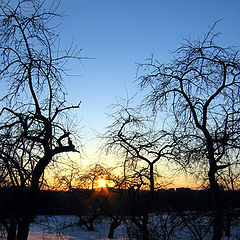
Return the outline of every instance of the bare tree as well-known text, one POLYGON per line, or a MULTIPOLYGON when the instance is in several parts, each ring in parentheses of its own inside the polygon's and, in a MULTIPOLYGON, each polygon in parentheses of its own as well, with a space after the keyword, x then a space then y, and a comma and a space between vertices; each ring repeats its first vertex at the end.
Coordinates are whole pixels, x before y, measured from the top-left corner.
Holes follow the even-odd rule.
POLYGON ((230 166, 239 159, 238 155, 240 135, 240 77, 240 68, 239 51, 233 48, 225 48, 214 43, 218 34, 214 33, 215 24, 202 40, 192 41, 187 41, 176 50, 174 60, 168 64, 163 64, 159 62, 152 57, 145 63, 139 65, 139 84, 141 88, 149 89, 149 93, 145 100, 145 104, 152 107, 155 112, 161 111, 167 107, 174 113, 175 128, 172 132, 178 145, 175 149, 179 156, 178 160, 192 167, 198 164, 208 171, 208 179, 212 193, 215 217, 214 226, 213 240, 218 240, 222 238, 223 224, 223 209, 221 201, 221 191, 219 186, 217 174, 223 169, 230 166))
POLYGON ((142 114, 140 107, 133 108, 129 107, 131 102, 127 101, 123 104, 119 103, 113 106, 115 110, 109 115, 113 123, 107 127, 107 130, 102 137, 105 142, 104 147, 107 152, 112 152, 120 154, 124 159, 125 175, 127 175, 127 167, 134 169, 136 175, 138 171, 142 178, 148 178, 152 198, 153 198, 155 186, 155 178, 157 174, 155 166, 161 161, 169 160, 173 157, 172 152, 173 143, 169 137, 168 133, 163 130, 156 130, 155 123, 155 118, 149 115, 142 114))
POLYGON ((16 207, 13 211, 10 218, 4 222, 8 235, 8 239, 27 239, 30 224, 35 216, 35 200, 43 179, 45 169, 55 156, 61 153, 76 151, 76 147, 72 143, 70 130, 68 127, 68 120, 67 115, 71 109, 79 108, 80 104, 67 106, 65 96, 65 91, 62 84, 64 71, 64 65, 71 59, 80 59, 79 53, 71 50, 60 52, 56 43, 59 35, 55 31, 59 15, 55 3, 53 3, 37 0, 30 1, 26 0, 20 0, 13 3, 6 1, 1 1, 0 8, 0 45, 1 57, 0 77, 1 81, 5 81, 9 87, 1 102, 2 108, 0 115, 0 160, 2 167, 1 174, 15 191, 16 197, 16 207))
POLYGON ((55 190, 59 191, 59 190, 72 192, 73 191, 77 189, 84 189, 85 186, 86 188, 86 184, 78 182, 81 177, 82 173, 81 165, 79 163, 78 159, 64 158, 66 159, 61 158, 64 160, 60 161, 54 161, 49 170, 52 174, 53 177, 54 175, 54 180, 50 179, 52 180, 45 183, 51 190, 55 190))
POLYGON ((113 106, 113 112, 109 115, 112 121, 112 124, 108 126, 107 130, 102 137, 104 141, 104 148, 108 153, 110 152, 119 154, 123 158, 124 164, 124 174, 127 182, 133 177, 133 179, 137 179, 136 184, 131 184, 135 186, 131 189, 133 194, 130 204, 132 206, 131 213, 131 221, 136 225, 140 232, 141 239, 150 239, 148 224, 149 218, 148 216, 153 207, 155 186, 155 180, 158 175, 156 170, 156 166, 160 161, 167 163, 173 157, 172 152, 173 142, 169 136, 171 136, 163 130, 156 130, 155 126, 156 122, 154 117, 141 111, 141 107, 130 108, 130 101, 126 100, 123 104, 119 103, 113 106), (150 191, 150 195, 140 197, 139 193, 137 193, 147 180, 150 191), (137 203, 140 199, 141 203, 137 203))
POLYGON ((95 164, 90 165, 86 168, 89 169, 83 172, 85 173, 80 174, 79 179, 78 178, 79 185, 84 185, 84 187, 92 190, 92 191, 97 189, 95 188, 99 188, 99 182, 98 184, 99 179, 103 179, 108 182, 114 180, 114 174, 110 173, 112 172, 112 168, 111 168, 106 165, 98 163, 95 164))

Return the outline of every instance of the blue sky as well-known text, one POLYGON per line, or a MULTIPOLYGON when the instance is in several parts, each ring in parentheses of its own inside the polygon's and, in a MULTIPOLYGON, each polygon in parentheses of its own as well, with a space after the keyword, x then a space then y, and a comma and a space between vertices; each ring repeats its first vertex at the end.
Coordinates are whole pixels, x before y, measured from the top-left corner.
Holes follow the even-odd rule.
MULTIPOLYGON (((227 46, 231 45, 240 46, 240 15, 239 17, 240 4, 240 0, 200 0, 126 0, 62 0, 60 10, 64 11, 67 16, 59 29, 61 32, 61 42, 64 47, 71 43, 73 38, 78 47, 83 49, 82 55, 95 59, 82 61, 82 64, 72 64, 72 73, 80 74, 80 76, 66 78, 65 84, 68 90, 70 102, 76 102, 82 99, 82 105, 78 113, 85 133, 91 132, 91 128, 101 132, 108 123, 106 114, 107 110, 107 106, 115 102, 115 97, 126 97, 126 92, 130 95, 136 93, 137 87, 134 81, 136 78, 136 63, 141 63, 153 53, 161 62, 166 62, 171 59, 171 55, 170 51, 176 49, 183 40, 183 38, 192 39, 201 38, 209 29, 209 28, 216 20, 223 19, 216 27, 216 31, 221 32, 222 36, 219 40, 220 44, 227 46)), ((93 135, 89 134, 89 138, 93 135)))

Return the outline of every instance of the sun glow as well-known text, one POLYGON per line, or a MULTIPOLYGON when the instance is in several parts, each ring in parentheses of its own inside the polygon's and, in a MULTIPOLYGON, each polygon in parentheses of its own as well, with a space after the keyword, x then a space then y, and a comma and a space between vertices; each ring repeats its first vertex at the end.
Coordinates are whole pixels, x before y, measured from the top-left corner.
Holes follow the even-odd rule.
POLYGON ((106 187, 106 181, 104 179, 100 178, 99 180, 98 178, 98 185, 101 189, 102 188, 106 187))

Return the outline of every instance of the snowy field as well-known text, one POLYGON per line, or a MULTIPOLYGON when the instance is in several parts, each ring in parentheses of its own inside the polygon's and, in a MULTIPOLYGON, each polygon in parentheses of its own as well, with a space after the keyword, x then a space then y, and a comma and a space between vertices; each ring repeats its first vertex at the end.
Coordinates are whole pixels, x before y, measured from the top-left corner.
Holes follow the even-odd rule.
MULTIPOLYGON (((89 231, 83 227, 79 227, 76 223, 78 221, 77 217, 73 216, 38 216, 35 221, 30 227, 30 231, 28 239, 31 240, 107 240, 108 233, 109 229, 109 221, 102 219, 98 219, 94 224, 94 231, 89 231)), ((127 236, 125 227, 122 225, 115 230, 114 239, 119 240, 126 240, 129 239, 123 236, 127 236)), ((2 240, 7 238, 4 237, 0 238, 2 240)))
MULTIPOLYGON (((108 240, 108 235, 110 223, 106 218, 100 218, 94 222, 94 231, 89 231, 85 228, 77 225, 78 218, 74 216, 38 216, 35 221, 30 227, 29 240, 108 240)), ((159 221, 159 217, 154 216, 149 220, 153 223, 149 225, 149 229, 153 234, 154 229, 150 227, 154 226, 155 230, 157 229, 157 235, 155 235, 154 239, 164 240, 166 239, 189 240, 202 239, 206 240, 211 239, 211 234, 209 231, 205 236, 206 226, 198 224, 189 228, 184 227, 184 228, 181 227, 175 230, 175 234, 170 237, 168 235, 171 231, 171 224, 177 219, 172 219, 170 224, 169 219, 165 216, 161 216, 161 221, 159 221), (192 236, 190 229, 193 230, 195 229, 195 233, 192 236), (167 229, 164 223, 167 223, 167 229)), ((122 224, 115 230, 114 239, 117 240, 129 240, 125 224, 122 224)), ((240 226, 236 226, 231 229, 232 234, 233 235, 229 238, 225 236, 221 239, 226 240, 240 240, 240 226)), ((131 226, 130 221, 127 226, 134 231, 134 225, 131 226)), ((5 240, 7 237, 0 237, 0 240, 5 240)), ((134 237, 130 239, 139 239, 134 237)))
MULTIPOLYGON (((52 217, 40 216, 35 219, 35 224, 32 224, 29 239, 32 240, 42 239, 47 240, 53 239, 56 240, 63 240, 67 239, 72 240, 102 240, 107 239, 109 228, 109 224, 106 220, 102 219, 97 219, 94 225, 95 231, 89 231, 83 227, 79 227, 76 223, 78 220, 78 218, 74 216, 56 216, 52 217)), ((115 232, 115 239, 120 240, 126 240, 126 231, 123 225, 117 228, 115 232)))

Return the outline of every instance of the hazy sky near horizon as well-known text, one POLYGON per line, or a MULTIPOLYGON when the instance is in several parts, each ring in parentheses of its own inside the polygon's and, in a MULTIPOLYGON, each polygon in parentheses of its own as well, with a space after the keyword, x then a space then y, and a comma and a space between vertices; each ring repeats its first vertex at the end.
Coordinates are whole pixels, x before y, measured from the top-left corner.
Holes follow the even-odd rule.
POLYGON ((223 19, 216 27, 216 31, 223 33, 219 41, 223 46, 240 46, 240 17, 239 13, 240 5, 240 0, 231 0, 227 1, 221 0, 203 0, 199 1, 193 0, 171 0, 167 1, 159 0, 62 0, 60 6, 60 11, 63 11, 67 15, 63 23, 58 30, 61 32, 61 42, 64 48, 71 43, 73 38, 78 47, 83 49, 81 53, 83 57, 95 58, 90 60, 83 60, 81 64, 73 64, 71 67, 72 73, 81 75, 66 78, 65 84, 68 90, 68 99, 72 102, 83 101, 78 113, 84 133, 91 132, 92 129, 102 132, 107 124, 107 106, 114 103, 116 97, 126 97, 127 94, 131 96, 137 92, 136 75, 136 63, 142 63, 152 54, 162 62, 168 62, 172 55, 170 51, 175 49, 183 42, 183 38, 195 40, 203 37, 216 20, 223 19))

